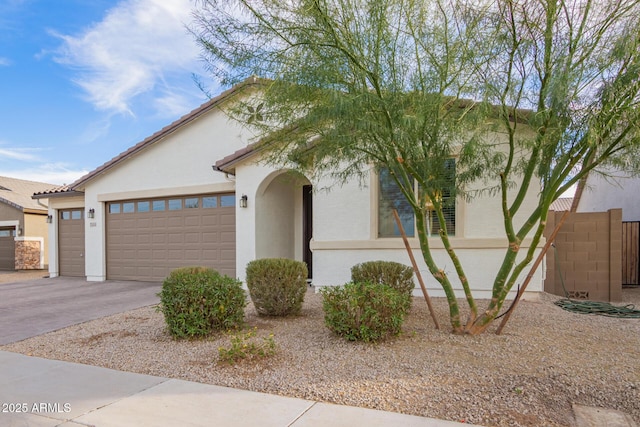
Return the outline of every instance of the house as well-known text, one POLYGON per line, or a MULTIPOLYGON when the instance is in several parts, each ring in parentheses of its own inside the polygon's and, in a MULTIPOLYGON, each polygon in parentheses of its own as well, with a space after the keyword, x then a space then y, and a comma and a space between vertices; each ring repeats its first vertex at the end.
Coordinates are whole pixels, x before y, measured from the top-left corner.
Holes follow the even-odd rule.
MULTIPOLYGON (((49 214, 53 217, 50 230, 50 276, 82 276, 91 281, 118 280, 160 281, 174 268, 186 265, 205 265, 244 280, 246 263, 257 258, 283 257, 306 261, 315 286, 341 285, 350 279, 350 267, 363 261, 382 259, 410 263, 397 227, 393 224, 389 205, 381 195, 398 198, 387 176, 369 171, 370 181, 364 188, 356 181, 324 191, 329 182, 314 182, 299 173, 279 169, 264 163, 248 129, 228 118, 220 108, 253 87, 249 80, 228 90, 112 159, 67 187, 49 190, 33 195, 37 199, 49 199, 49 214)), ((454 235, 451 239, 480 297, 489 297, 493 278, 507 247, 498 200, 489 196, 468 201, 458 199, 448 218, 454 235)), ((417 258, 421 260, 412 214, 404 213, 403 221, 417 258)), ((438 238, 434 237, 432 244, 444 269, 454 275, 454 270, 438 238)), ((425 275, 432 296, 443 295, 438 284, 425 275)), ((542 290, 542 274, 537 272, 529 290, 542 290)), ((527 207, 536 207, 536 190, 524 200, 527 207)), ((525 250, 531 245, 529 238, 520 245, 525 250)))
POLYGON ((582 191, 579 203, 577 208, 577 212, 603 212, 615 208, 622 208, 622 221, 640 221, 640 203, 636 196, 640 191, 640 177, 633 177, 622 175, 619 173, 613 173, 608 177, 594 173, 588 175, 586 183, 582 191))
POLYGON ((13 178, 0 176, 0 270, 45 269, 48 262, 47 221, 48 207, 46 201, 32 199, 32 194, 52 187, 52 184, 22 180, 13 178))

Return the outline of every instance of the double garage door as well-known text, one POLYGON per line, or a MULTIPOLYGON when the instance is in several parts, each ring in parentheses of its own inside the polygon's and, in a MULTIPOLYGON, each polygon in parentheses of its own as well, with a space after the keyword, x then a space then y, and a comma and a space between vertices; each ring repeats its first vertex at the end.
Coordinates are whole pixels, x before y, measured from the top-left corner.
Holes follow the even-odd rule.
POLYGON ((161 281, 175 268, 186 266, 205 266, 214 268, 221 273, 235 277, 235 194, 206 194, 194 196, 158 198, 108 202, 106 207, 107 213, 106 220, 107 278, 113 280, 161 281))

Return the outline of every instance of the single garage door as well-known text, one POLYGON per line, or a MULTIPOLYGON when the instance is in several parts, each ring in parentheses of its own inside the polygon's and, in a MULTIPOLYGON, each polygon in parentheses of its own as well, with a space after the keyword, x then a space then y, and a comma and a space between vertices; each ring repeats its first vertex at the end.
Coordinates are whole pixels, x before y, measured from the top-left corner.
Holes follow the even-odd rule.
POLYGON ((59 210, 58 235, 59 273, 61 276, 74 277, 85 277, 85 235, 84 212, 83 208, 77 208, 75 209, 69 209, 59 210))
POLYGON ((112 202, 107 203, 106 231, 107 235, 107 279, 119 280, 161 281, 175 268, 186 266, 205 266, 213 268, 221 273, 235 277, 235 194, 207 194, 205 195, 146 199, 112 202))
POLYGON ((0 270, 15 270, 15 228, 11 227, 12 228, 0 228, 0 270))

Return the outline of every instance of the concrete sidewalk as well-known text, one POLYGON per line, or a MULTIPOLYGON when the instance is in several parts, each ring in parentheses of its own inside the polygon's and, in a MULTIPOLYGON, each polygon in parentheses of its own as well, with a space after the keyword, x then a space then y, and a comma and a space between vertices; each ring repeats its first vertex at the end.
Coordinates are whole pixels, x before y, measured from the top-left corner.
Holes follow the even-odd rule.
POLYGON ((75 427, 86 426, 107 427, 174 426, 178 427, 271 426, 314 426, 350 427, 355 425, 384 426, 449 427, 467 425, 453 422, 361 408, 335 405, 185 381, 117 371, 99 367, 25 356, 20 354, 0 351, 0 425, 15 427, 75 427))

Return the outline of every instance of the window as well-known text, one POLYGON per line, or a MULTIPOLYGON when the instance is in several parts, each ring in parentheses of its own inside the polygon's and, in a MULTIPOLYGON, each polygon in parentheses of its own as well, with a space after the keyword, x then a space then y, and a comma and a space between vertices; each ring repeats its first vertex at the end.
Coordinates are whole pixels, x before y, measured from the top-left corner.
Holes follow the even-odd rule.
POLYGON ((415 221, 413 209, 402 193, 399 187, 390 174, 388 169, 381 169, 378 176, 379 189, 378 194, 378 237, 397 237, 401 235, 393 214, 393 209, 396 209, 400 218, 404 231, 408 237, 414 237, 415 233, 415 221))
MULTIPOLYGON (((401 235, 393 215, 393 209, 397 210, 407 237, 415 237, 415 219, 413 209, 390 174, 388 169, 382 168, 378 175, 378 237, 397 237, 401 235)), ((450 185, 445 188, 442 195, 443 211, 448 232, 451 236, 455 235, 455 219, 456 207, 452 189, 455 178, 455 159, 448 159, 444 165, 445 178, 450 185)), ((438 235, 440 227, 435 211, 429 209, 426 214, 427 232, 431 235, 438 235)))
POLYGON ((224 196, 220 196, 220 206, 223 207, 231 207, 235 206, 235 195, 222 195, 224 196))
POLYGON ((0 237, 11 237, 15 236, 15 229, 2 229, 4 230, 0 230, 0 237))
POLYGON ((148 201, 141 201, 137 202, 137 211, 140 212, 149 212, 150 208, 150 202, 148 201))
POLYGON ((194 208, 198 208, 199 204, 199 198, 195 197, 197 198, 186 198, 185 201, 184 205, 186 209, 194 208))
POLYGON ((109 213, 113 214, 117 214, 120 213, 120 204, 118 203, 111 203, 109 206, 109 213))
POLYGON ((206 196, 208 197, 203 197, 203 207, 206 208, 216 208, 217 206, 217 197, 213 196, 206 196))
POLYGON ((133 213, 135 210, 135 206, 134 202, 127 202, 122 204, 122 212, 125 213, 133 213))
POLYGON ((169 209, 170 210, 181 210, 182 208, 182 199, 171 199, 168 201, 169 209))
POLYGON ((154 200, 152 203, 152 210, 155 211, 164 211, 165 209, 165 200, 154 200))

